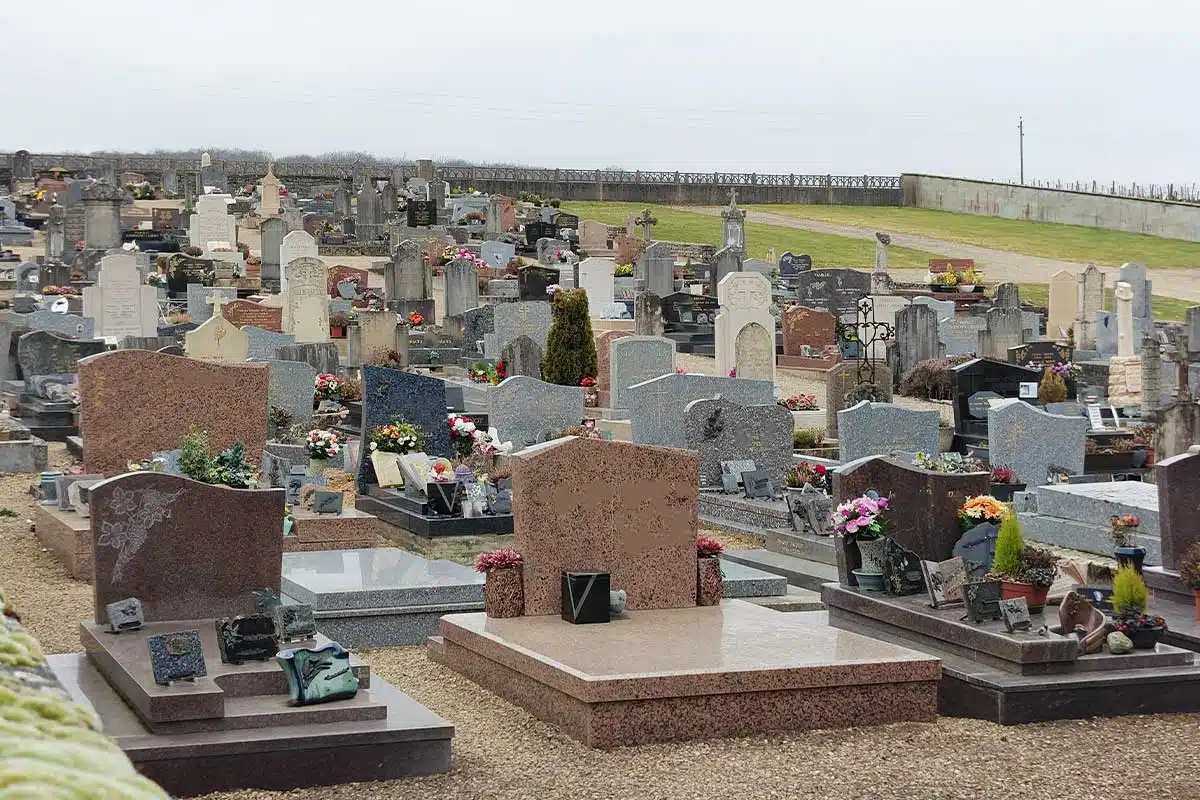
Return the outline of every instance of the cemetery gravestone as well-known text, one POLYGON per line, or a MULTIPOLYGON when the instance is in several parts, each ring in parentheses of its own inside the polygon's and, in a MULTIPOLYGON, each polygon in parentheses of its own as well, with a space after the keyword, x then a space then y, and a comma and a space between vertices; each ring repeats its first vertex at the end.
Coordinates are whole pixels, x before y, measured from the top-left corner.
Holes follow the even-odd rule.
POLYGON ((499 350, 517 337, 523 335, 528 336, 544 353, 552 320, 550 303, 530 301, 512 303, 504 303, 496 305, 493 314, 493 327, 496 339, 497 353, 488 356, 493 358, 499 355, 499 350))
POLYGON ((242 332, 247 335, 248 348, 247 355, 248 360, 260 361, 275 358, 279 348, 295 344, 294 336, 277 332, 250 325, 242 327, 242 332))
POLYGON ((497 429, 502 441, 512 441, 515 446, 520 447, 552 440, 561 436, 567 428, 579 424, 584 415, 584 391, 581 387, 563 386, 546 383, 532 377, 516 375, 507 378, 489 391, 487 397, 489 426, 497 429))
MULTIPOLYGON (((440 379, 376 366, 364 366, 363 371, 363 431, 366 436, 377 426, 390 424, 397 416, 417 426, 425 433, 425 452, 434 457, 451 457, 453 450, 447 423, 446 383, 440 379)), ((368 449, 363 447, 358 470, 359 493, 365 494, 367 486, 376 481, 368 449)))
POLYGON ((506 242, 494 241, 488 241, 481 244, 480 256, 491 268, 501 270, 506 269, 509 263, 516 255, 515 245, 506 242))
POLYGON ((289 413, 294 424, 302 424, 311 420, 313 412, 313 403, 315 392, 315 379, 318 373, 311 365, 301 362, 277 360, 265 361, 269 371, 268 388, 268 412, 277 407, 289 413))
POLYGON ((542 350, 529 336, 521 335, 512 340, 501 349, 500 356, 506 367, 506 374, 510 376, 525 376, 540 379, 541 375, 542 350))
POLYGON ((893 376, 901 377, 921 361, 940 357, 942 353, 939 338, 937 313, 932 309, 923 305, 907 305, 896 314, 895 361, 893 365, 893 376))
POLYGON ((771 283, 759 273, 734 273, 724 276, 718 287, 718 299, 720 310, 715 321, 715 341, 717 374, 724 375, 735 369, 738 377, 775 383, 775 321, 770 312, 771 296, 771 283))
POLYGON ((285 221, 276 217, 264 220, 260 226, 260 246, 261 259, 260 276, 262 280, 278 284, 281 279, 281 250, 284 239, 288 232, 285 221))
POLYGON ((62 376, 67 384, 71 384, 72 376, 77 372, 79 361, 89 356, 105 352, 106 346, 103 341, 69 339, 50 331, 40 330, 22 334, 18 340, 17 351, 17 360, 24 378, 26 391, 30 391, 32 378, 43 376, 62 376))
POLYGON ((295 337, 296 343, 317 343, 329 341, 329 304, 327 298, 328 269, 319 258, 301 257, 292 260, 284 266, 285 281, 284 330, 295 337))
POLYGON ((233 612, 249 614, 257 611, 253 592, 266 587, 279 593, 283 538, 279 533, 285 498, 282 490, 238 490, 196 482, 183 477, 153 472, 136 472, 120 475, 92 486, 89 493, 95 565, 95 623, 105 624, 105 606, 134 596, 140 600, 146 623, 221 617, 233 612))
POLYGON ((663 242, 655 242, 648 245, 639 258, 635 270, 635 277, 641 281, 646 291, 659 297, 665 297, 675 292, 674 267, 674 258, 668 245, 663 242))
POLYGON ((339 355, 336 345, 331 342, 326 342, 318 344, 311 343, 303 344, 290 344, 277 347, 271 357, 289 361, 298 361, 308 363, 320 373, 337 374, 339 369, 339 355))
MULTIPOLYGON (((185 334, 185 351, 189 358, 219 363, 239 364, 245 362, 248 352, 248 336, 227 320, 218 309, 215 314, 196 329, 185 334)), ((219 306, 222 298, 214 297, 214 306, 219 306)))
POLYGON ((719 399, 706 399, 689 402, 684 413, 684 424, 687 448, 699 452, 699 484, 702 489, 722 486, 722 460, 743 459, 753 461, 759 471, 764 472, 773 486, 782 487, 785 473, 792 465, 794 423, 789 411, 776 403, 746 406, 719 399))
POLYGON ((612 340, 611 346, 610 389, 611 393, 610 408, 623 408, 628 387, 674 372, 675 366, 676 343, 672 340, 662 337, 634 336, 624 336, 612 340))
POLYGON ((228 301, 235 301, 237 297, 237 289, 232 287, 224 287, 206 286, 191 282, 187 287, 187 313, 190 321, 198 325, 209 319, 214 314, 214 306, 209 300, 214 296, 219 296, 228 301))
POLYGON ((283 237, 280 247, 279 259, 282 278, 281 287, 281 292, 286 292, 287 284, 287 278, 286 267, 294 260, 301 258, 318 258, 318 246, 314 237, 302 230, 292 230, 283 237))
POLYGON ((515 547, 523 555, 524 609, 527 616, 558 614, 561 609, 561 576, 564 571, 593 570, 610 572, 612 584, 627 591, 629 611, 693 607, 696 603, 697 456, 691 452, 647 448, 627 443, 586 439, 564 439, 527 449, 511 458, 513 473, 513 500, 515 547))
POLYGON ((605 307, 613 302, 615 282, 614 272, 615 268, 615 260, 606 258, 588 258, 579 263, 579 287, 587 293, 590 317, 596 319, 605 318, 605 307))
POLYGON ((596 338, 595 343, 597 355, 597 361, 596 388, 599 393, 609 392, 611 388, 611 369, 612 343, 619 339, 634 335, 626 331, 607 331, 596 338))
POLYGON ((860 298, 871 293, 871 273, 847 269, 821 269, 806 271, 800 274, 796 281, 796 297, 800 304, 806 307, 831 313, 843 321, 854 321, 857 314, 857 303, 860 298))
POLYGON ((1200 540, 1200 529, 1195 524, 1195 516, 1200 504, 1200 448, 1192 447, 1187 452, 1162 460, 1155 465, 1154 475, 1157 486, 1162 565, 1166 570, 1178 570, 1183 556, 1194 543, 1200 540))
POLYGON ((83 316, 93 319, 97 336, 120 338, 124 336, 155 336, 159 315, 156 288, 143 284, 135 257, 123 255, 105 255, 101 260, 96 285, 87 287, 83 291, 83 316))
POLYGON ((445 269, 445 317, 458 318, 465 311, 479 306, 478 274, 474 263, 465 259, 454 259, 445 269))
POLYGON ((774 387, 770 382, 691 374, 670 373, 629 387, 622 391, 623 403, 629 412, 632 440, 638 443, 680 448, 687 448, 683 419, 686 406, 694 400, 718 397, 727 401, 745 405, 766 405, 774 402, 774 387))
POLYGON ((494 314, 495 306, 490 304, 465 311, 462 315, 463 338, 462 345, 464 355, 472 357, 480 357, 484 355, 483 344, 485 334, 494 333, 494 314))
POLYGON ((887 403, 863 402, 839 412, 839 455, 844 463, 875 455, 887 455, 893 452, 911 453, 922 452, 932 455, 940 453, 938 411, 919 411, 904 408, 887 403))
POLYGON ((209 243, 224 242, 234 245, 237 241, 236 220, 230 213, 226 195, 208 194, 199 197, 196 202, 195 213, 192 217, 189 238, 190 244, 202 248, 207 256, 209 243))
MULTIPOLYGON (((838 413, 849 406, 856 405, 858 401, 847 399, 847 395, 860 386, 858 362, 844 362, 836 365, 826 372, 826 435, 830 438, 839 438, 838 413)), ((876 364, 874 368, 874 385, 882 395, 884 403, 892 400, 892 372, 888 367, 876 364)))
POLYGON ((527 266, 519 268, 517 277, 518 289, 518 296, 521 301, 550 301, 550 296, 546 290, 548 286, 560 284, 560 269, 541 266, 527 266))
POLYGON ((8 328, 13 331, 23 329, 31 331, 43 330, 57 333, 65 337, 79 339, 94 339, 94 322, 91 318, 70 314, 65 314, 42 310, 37 310, 22 314, 9 314, 8 328))
POLYGON ((1006 465, 1013 469, 1017 482, 1025 483, 1029 489, 1049 483, 1050 469, 1064 470, 1069 474, 1082 474, 1084 470, 1084 448, 1089 423, 1081 417, 1058 416, 1041 411, 1020 400, 1008 399, 995 404, 987 415, 987 431, 991 463, 1006 465))
POLYGON ((234 300, 223 305, 221 310, 225 318, 233 325, 240 328, 244 326, 252 326, 269 332, 282 333, 282 321, 283 311, 282 307, 270 306, 246 300, 234 300))
POLYGON ((835 344, 837 319, 833 314, 800 306, 792 306, 781 313, 784 355, 803 356, 806 347, 822 350, 827 346, 835 344))
POLYGON ((110 474, 122 472, 130 461, 147 458, 152 452, 176 449, 192 424, 210 433, 210 447, 216 452, 242 442, 248 454, 259 454, 266 439, 268 370, 262 365, 228 365, 200 362, 142 350, 118 350, 91 356, 79 362, 80 407, 85 469, 93 473, 110 474))

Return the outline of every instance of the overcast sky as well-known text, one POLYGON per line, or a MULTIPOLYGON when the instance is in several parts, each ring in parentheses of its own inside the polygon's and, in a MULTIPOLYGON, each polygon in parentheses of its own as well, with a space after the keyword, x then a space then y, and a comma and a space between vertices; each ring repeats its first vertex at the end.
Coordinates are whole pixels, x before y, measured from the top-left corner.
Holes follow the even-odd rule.
POLYGON ((1025 116, 1027 178, 1190 183, 1196 180, 1197 111, 1192 104, 1200 4, 1192 0, 906 0, 739 0, 550 2, 389 0, 154 0, 2 0, 6 64, 0 149, 47 152, 231 146, 288 154, 351 150, 413 158, 441 156, 557 167, 859 174, 934 173, 1006 180, 1018 177, 1018 116, 1025 116))

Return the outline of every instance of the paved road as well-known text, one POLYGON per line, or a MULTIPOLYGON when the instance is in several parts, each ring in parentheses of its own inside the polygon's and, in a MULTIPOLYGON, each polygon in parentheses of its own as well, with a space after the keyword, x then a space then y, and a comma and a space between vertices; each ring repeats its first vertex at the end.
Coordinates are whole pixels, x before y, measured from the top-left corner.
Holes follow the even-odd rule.
MULTIPOLYGON (((978 246, 907 234, 891 233, 892 245, 930 252, 949 258, 973 259, 986 272, 988 283, 1011 281, 1022 283, 1046 283, 1053 274, 1061 270, 1079 273, 1086 267, 1086 263, 1044 258, 978 246)), ((763 211, 748 210, 747 221, 799 229, 818 233, 871 241, 876 240, 874 229, 790 217, 763 211)), ((1154 285, 1154 293, 1200 303, 1200 272, 1189 270, 1149 270, 1149 276, 1154 285)), ((891 273, 894 279, 904 282, 921 282, 925 272, 921 270, 893 269, 891 273)), ((675 209, 718 216, 724 207, 701 207, 679 206, 675 209)), ((1100 267, 1108 277, 1106 285, 1111 286, 1115 280, 1117 268, 1100 267)))

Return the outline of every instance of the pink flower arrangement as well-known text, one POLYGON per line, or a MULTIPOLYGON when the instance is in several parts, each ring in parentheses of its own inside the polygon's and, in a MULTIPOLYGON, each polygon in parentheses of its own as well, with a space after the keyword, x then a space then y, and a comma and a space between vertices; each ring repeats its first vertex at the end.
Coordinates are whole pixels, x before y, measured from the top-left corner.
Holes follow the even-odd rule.
POLYGON ((883 536, 887 522, 882 516, 890 506, 888 498, 879 496, 877 492, 871 491, 863 495, 840 504, 830 518, 836 534, 844 538, 849 537, 857 539, 872 540, 883 536))
POLYGON ((723 550, 723 545, 716 539, 703 534, 697 536, 696 544, 698 557, 709 558, 716 558, 723 550))
POLYGON ((477 572, 485 573, 498 569, 503 569, 521 566, 523 563, 523 559, 519 552, 510 547, 478 554, 475 560, 474 565, 477 572))
POLYGON ((460 248, 454 256, 454 259, 470 261, 478 269, 490 268, 490 264, 480 257, 475 255, 469 250, 465 248, 460 248))
POLYGON ((730 369, 728 373, 728 377, 732 378, 736 378, 737 376, 737 371, 736 367, 731 369, 730 369))

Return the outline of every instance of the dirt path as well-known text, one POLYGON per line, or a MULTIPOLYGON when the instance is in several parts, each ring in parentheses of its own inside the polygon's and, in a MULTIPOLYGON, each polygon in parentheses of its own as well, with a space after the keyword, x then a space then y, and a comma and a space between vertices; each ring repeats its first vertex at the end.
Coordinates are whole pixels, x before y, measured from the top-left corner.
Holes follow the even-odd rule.
MULTIPOLYGON (((974 259, 987 273, 988 282, 1011 281, 1022 283, 1046 283, 1055 272, 1063 269, 1077 274, 1086 267, 1086 263, 1031 256, 1007 251, 907 234, 891 233, 892 245, 935 253, 950 258, 974 259)), ((749 210, 747 221, 805 230, 817 233, 871 241, 875 241, 875 229, 795 218, 767 212, 749 210)), ((1189 270, 1150 270, 1148 274, 1154 285, 1154 294, 1200 302, 1200 276, 1189 270)), ((926 272, 912 269, 892 269, 891 273, 895 279, 904 282, 920 282, 926 272)), ((675 210, 702 213, 718 217, 723 207, 704 207, 676 206, 675 210)), ((1108 277, 1106 285, 1113 286, 1118 269, 1100 267, 1108 277)))

